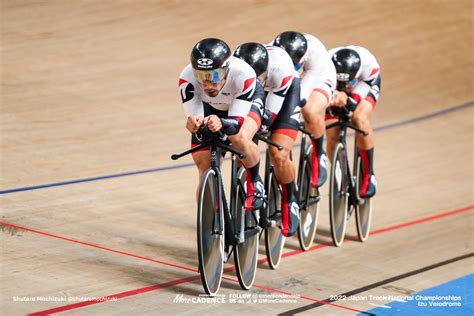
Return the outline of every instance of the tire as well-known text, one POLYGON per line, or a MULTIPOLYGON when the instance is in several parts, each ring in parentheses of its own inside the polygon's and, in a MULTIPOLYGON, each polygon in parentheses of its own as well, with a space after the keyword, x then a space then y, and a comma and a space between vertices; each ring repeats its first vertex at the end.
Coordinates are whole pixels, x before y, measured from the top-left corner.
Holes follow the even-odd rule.
POLYGON ((245 230, 249 229, 253 229, 255 233, 251 237, 246 238, 244 242, 239 244, 234 247, 234 262, 239 283, 242 289, 249 290, 252 286, 254 282, 257 270, 259 241, 258 226, 258 222, 252 213, 245 210, 246 186, 246 172, 244 168, 241 168, 237 175, 236 197, 234 210, 236 215, 235 220, 235 230, 238 235, 241 229, 242 216, 242 212, 244 212, 244 223, 243 227, 245 230))
POLYGON ((330 175, 329 202, 329 206, 330 224, 332 241, 335 246, 338 247, 343 243, 345 234, 348 209, 348 200, 349 180, 347 176, 347 160, 345 156, 345 150, 342 143, 338 143, 335 148, 332 159, 330 175))
POLYGON ((210 295, 215 295, 218 291, 220 287, 223 272, 224 260, 224 219, 222 209, 222 199, 219 197, 218 182, 217 176, 214 170, 208 169, 204 174, 201 183, 198 200, 197 229, 197 238, 198 250, 199 268, 202 284, 206 293, 210 295))
POLYGON ((299 189, 300 213, 300 221, 298 231, 298 237, 301 249, 305 251, 309 250, 313 243, 316 232, 319 212, 319 192, 316 187, 316 192, 310 192, 311 188, 311 168, 310 157, 312 146, 308 145, 305 151, 305 157, 302 162, 301 177, 300 181, 298 185, 299 189), (313 199, 309 199, 310 193, 318 198, 313 199))
POLYGON ((271 269, 275 269, 279 266, 281 259, 285 240, 285 236, 283 236, 281 229, 281 208, 282 200, 281 189, 272 171, 269 179, 268 206, 267 204, 269 219, 275 221, 276 225, 265 228, 265 240, 267 261, 271 269))
POLYGON ((371 224, 372 212, 372 203, 370 198, 360 198, 359 194, 360 186, 362 183, 362 164, 361 159, 359 155, 357 155, 357 160, 355 173, 356 175, 356 190, 358 198, 362 203, 356 206, 355 210, 356 216, 356 225, 358 238, 360 242, 365 242, 369 237, 371 224))

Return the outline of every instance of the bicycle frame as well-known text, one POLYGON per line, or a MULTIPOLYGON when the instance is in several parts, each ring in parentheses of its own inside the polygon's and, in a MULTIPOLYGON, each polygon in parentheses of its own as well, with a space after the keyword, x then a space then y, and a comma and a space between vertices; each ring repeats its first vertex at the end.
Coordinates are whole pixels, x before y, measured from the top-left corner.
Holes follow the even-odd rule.
POLYGON ((304 170, 302 170, 302 167, 305 156, 306 144, 306 139, 305 135, 307 135, 311 138, 314 138, 314 135, 304 129, 304 121, 300 123, 299 131, 302 132, 299 161, 297 179, 298 183, 301 183, 301 181, 304 170))
MULTIPOLYGON (((356 133, 360 133, 367 137, 368 133, 360 129, 353 125, 350 121, 350 116, 351 114, 347 108, 343 107, 344 108, 338 108, 337 113, 339 117, 338 121, 327 126, 326 129, 328 129, 336 127, 340 127, 339 139, 339 143, 343 145, 344 158, 346 167, 345 175, 349 180, 349 203, 352 205, 358 205, 360 201, 359 202, 358 194, 356 191, 356 187, 355 180, 353 176, 349 166, 349 162, 347 150, 347 146, 346 137, 348 128, 353 129, 356 133)), ((355 145, 354 170, 357 159, 357 146, 355 145)))
POLYGON ((218 291, 222 280, 223 264, 228 262, 229 258, 234 254, 234 262, 239 283, 243 289, 248 290, 254 282, 257 267, 258 247, 259 242, 258 235, 260 228, 257 224, 257 218, 253 212, 248 212, 245 206, 246 198, 246 189, 244 185, 244 169, 238 171, 237 156, 241 159, 245 158, 245 154, 238 152, 226 142, 227 136, 221 132, 211 133, 206 126, 202 126, 195 136, 200 141, 199 145, 180 154, 170 156, 174 160, 201 149, 210 147, 210 156, 209 167, 205 172, 199 186, 199 193, 197 215, 197 240, 199 268, 202 283, 206 293, 213 295, 218 291), (227 201, 223 181, 222 172, 220 167, 221 163, 222 153, 228 151, 232 153, 230 206, 227 201))
MULTIPOLYGON (((303 169, 303 163, 305 159, 306 152, 306 148, 307 136, 311 139, 315 139, 315 136, 310 132, 304 129, 304 122, 300 122, 299 130, 302 134, 300 149, 300 153, 298 165, 297 182, 298 185, 296 194, 299 198, 299 191, 301 188, 304 170, 303 169)), ((305 209, 308 205, 319 202, 320 197, 318 192, 316 197, 310 196, 310 190, 308 190, 306 195, 303 201, 298 201, 300 208, 305 209)))
MULTIPOLYGON (((265 169, 264 184, 265 192, 269 195, 270 182, 269 184, 270 179, 270 175, 273 169, 273 166, 270 160, 270 157, 268 148, 267 146, 265 157, 265 169)), ((270 227, 272 223, 269 219, 268 207, 262 208, 262 213, 260 219, 260 227, 265 228, 270 227)), ((258 144, 258 141, 262 141, 271 146, 276 147, 279 151, 283 150, 283 147, 277 144, 265 137, 260 134, 256 134, 254 138, 254 142, 258 144)))
MULTIPOLYGON (((175 160, 206 147, 210 147, 211 156, 210 161, 210 168, 216 173, 218 185, 218 189, 217 193, 219 201, 219 209, 216 211, 224 211, 224 221, 226 236, 226 240, 230 245, 234 246, 243 241, 245 237, 243 234, 239 235, 236 234, 234 213, 236 214, 235 210, 231 209, 235 203, 236 198, 234 190, 237 184, 237 169, 236 158, 245 158, 245 154, 238 152, 232 147, 218 140, 215 136, 213 139, 203 142, 197 146, 182 153, 172 155, 171 159, 175 160), (222 151, 228 151, 232 153, 231 180, 231 201, 230 208, 227 202, 223 184, 222 174, 220 168, 220 158, 222 151)), ((214 214, 213 227, 213 234, 222 234, 223 230, 223 227, 217 212, 214 214)), ((225 138, 223 133, 218 133, 219 136, 225 138)), ((243 232, 242 226, 240 231, 243 232)))

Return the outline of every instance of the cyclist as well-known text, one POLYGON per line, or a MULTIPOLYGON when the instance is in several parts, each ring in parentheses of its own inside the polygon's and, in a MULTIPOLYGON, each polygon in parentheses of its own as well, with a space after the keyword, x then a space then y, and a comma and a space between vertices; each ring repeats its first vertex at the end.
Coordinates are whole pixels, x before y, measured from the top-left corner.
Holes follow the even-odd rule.
POLYGON ((261 131, 271 133, 271 140, 282 146, 285 150, 279 151, 274 147, 269 148, 270 157, 274 168, 276 177, 282 189, 282 235, 291 236, 296 232, 299 224, 299 206, 296 199, 295 168, 289 158, 289 153, 297 137, 299 122, 300 83, 298 75, 295 71, 291 58, 283 49, 273 46, 264 46, 259 43, 250 42, 240 45, 233 54, 245 61, 255 70, 258 79, 256 96, 249 117, 253 119, 251 130, 249 134, 254 135, 260 126, 261 131))
MULTIPOLYGON (((264 186, 259 174, 260 155, 257 145, 252 142, 244 142, 239 132, 252 104, 256 81, 255 73, 251 67, 241 60, 232 56, 230 48, 224 41, 214 38, 207 38, 200 41, 193 47, 190 58, 191 62, 181 73, 179 79, 179 90, 187 117, 186 128, 193 134, 191 138, 191 146, 195 147, 199 142, 195 134, 202 125, 207 125, 211 132, 221 131, 228 135, 233 146, 246 154, 246 158, 241 160, 247 171, 247 198, 245 204, 247 210, 259 209, 263 206, 264 186)), ((210 164, 210 150, 207 148, 193 153, 193 159, 199 171, 199 180, 210 164)))
MULTIPOLYGON (((358 46, 347 46, 331 49, 329 52, 331 56, 337 72, 337 90, 334 95, 331 105, 340 107, 347 106, 349 110, 353 112, 351 119, 355 126, 367 132, 368 136, 364 137, 362 134, 356 133, 356 141, 360 154, 362 162, 363 180, 360 190, 360 196, 364 198, 369 198, 375 195, 377 184, 373 169, 374 145, 374 137, 370 122, 370 116, 374 110, 375 104, 379 97, 381 81, 380 74, 380 67, 375 57, 365 48, 358 46)), ((338 140, 338 129, 332 129, 328 131, 328 137, 327 150, 331 153, 334 146, 338 140)), ((329 115, 326 122, 328 125, 335 121, 335 118, 329 115)))
POLYGON ((312 139, 313 146, 312 157, 312 175, 311 184, 313 188, 319 187, 323 185, 327 178, 327 157, 323 147, 325 128, 323 115, 332 98, 333 91, 335 90, 336 72, 332 63, 329 55, 324 45, 314 36, 293 31, 288 31, 280 34, 273 40, 273 45, 278 46, 286 50, 293 62, 295 70, 300 74, 301 80, 301 97, 300 105, 305 123, 305 128, 315 136, 315 140, 312 139))

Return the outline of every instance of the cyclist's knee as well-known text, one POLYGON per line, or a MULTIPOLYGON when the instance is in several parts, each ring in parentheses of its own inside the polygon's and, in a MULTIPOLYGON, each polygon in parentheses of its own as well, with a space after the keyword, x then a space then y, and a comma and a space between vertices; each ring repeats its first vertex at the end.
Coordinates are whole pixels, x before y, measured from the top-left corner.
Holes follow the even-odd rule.
POLYGON ((373 109, 372 105, 368 102, 364 100, 359 104, 358 103, 357 107, 354 112, 351 119, 353 123, 357 126, 366 126, 368 123, 370 126, 370 116, 373 110, 373 109))
POLYGON ((246 119, 243 124, 238 134, 236 135, 235 135, 239 142, 250 142, 258 130, 259 126, 254 119, 246 119))
POLYGON ((281 151, 278 151, 278 149, 274 147, 270 147, 269 150, 271 160, 273 165, 277 168, 279 168, 285 165, 289 160, 289 154, 287 150, 285 149, 281 151))
POLYGON ((364 126, 370 125, 369 117, 364 113, 360 113, 354 113, 351 119, 354 124, 359 127, 364 126))
POLYGON ((305 122, 305 124, 311 124, 315 125, 319 124, 323 122, 323 119, 318 110, 315 106, 314 106, 308 105, 310 106, 305 106, 302 110, 303 117, 305 122))
POLYGON ((303 111, 305 110, 313 115, 320 115, 324 112, 328 105, 328 97, 318 91, 313 91, 306 105, 303 109, 303 111))
POLYGON ((237 148, 242 150, 245 146, 248 143, 244 134, 245 133, 240 132, 239 133, 235 135, 229 136, 229 138, 232 143, 232 145, 236 147, 237 148))

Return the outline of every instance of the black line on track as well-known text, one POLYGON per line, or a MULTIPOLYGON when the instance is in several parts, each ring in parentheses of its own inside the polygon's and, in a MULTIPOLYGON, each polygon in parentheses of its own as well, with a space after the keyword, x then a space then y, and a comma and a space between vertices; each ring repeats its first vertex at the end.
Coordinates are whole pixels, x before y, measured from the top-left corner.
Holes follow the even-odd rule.
MULTIPOLYGON (((368 290, 379 287, 386 284, 396 281, 418 274, 449 264, 472 257, 474 256, 474 253, 470 253, 460 256, 415 270, 410 272, 409 272, 376 282, 344 293, 334 296, 337 297, 347 297, 368 291, 368 290)), ((319 307, 326 305, 323 303, 314 303, 278 314, 280 316, 286 316, 293 315, 319 307)), ((323 302, 329 303, 337 301, 337 299, 326 298, 323 302)), ((363 312, 362 314, 369 315, 376 315, 368 312, 363 312)))

